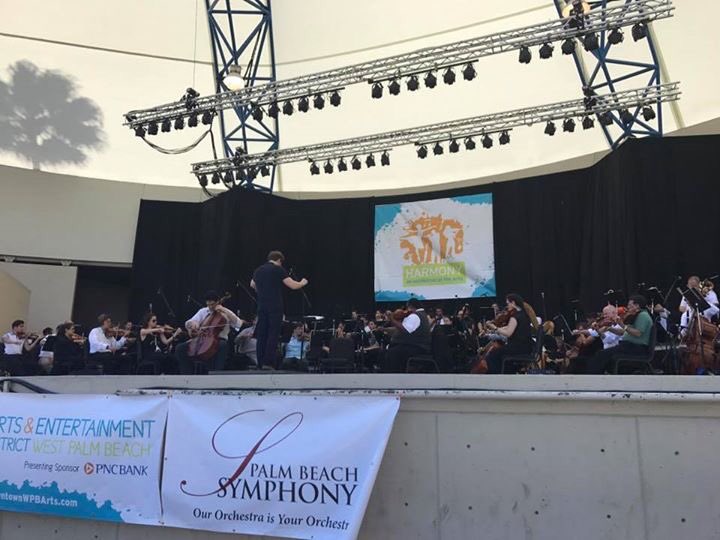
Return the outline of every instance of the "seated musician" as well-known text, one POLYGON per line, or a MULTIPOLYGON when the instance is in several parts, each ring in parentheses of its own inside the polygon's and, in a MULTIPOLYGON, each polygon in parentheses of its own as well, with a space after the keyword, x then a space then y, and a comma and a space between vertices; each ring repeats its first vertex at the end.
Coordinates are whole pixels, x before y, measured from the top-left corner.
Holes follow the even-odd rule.
POLYGON ((439 307, 435 309, 434 318, 431 325, 431 330, 436 326, 448 326, 452 324, 452 322, 449 317, 446 316, 443 309, 439 307))
POLYGON ((309 335, 305 334, 304 324, 298 324, 294 327, 292 335, 286 346, 282 364, 282 368, 288 370, 303 371, 307 371, 308 363, 307 365, 306 356, 310 347, 309 343, 310 339, 309 335))
POLYGON ((67 321, 57 326, 56 337, 53 349, 53 358, 52 375, 66 375, 84 368, 82 344, 84 343, 85 339, 75 333, 75 324, 71 321, 67 321))
MULTIPOLYGON (((224 369, 228 351, 227 340, 231 326, 235 328, 241 327, 244 322, 230 310, 219 304, 220 296, 214 291, 208 291, 205 296, 206 307, 200 309, 193 317, 186 321, 185 326, 192 337, 202 330, 208 331, 213 329, 204 328, 203 323, 210 319, 215 312, 219 312, 226 321, 218 335, 219 345, 217 353, 208 360, 209 367, 217 371, 224 369)), ((181 344, 176 347, 176 355, 178 359, 181 374, 193 374, 192 362, 194 357, 189 356, 189 350, 192 340, 181 344)))
POLYGON ((618 309, 615 305, 609 304, 603 308, 602 315, 596 322, 592 323, 588 332, 590 336, 602 339, 603 349, 609 349, 618 345, 624 332, 622 330, 622 325, 618 317, 618 309))
POLYGON ((596 353, 588 364, 588 374, 602 374, 611 370, 614 360, 619 356, 643 356, 649 353, 648 347, 650 342, 653 320, 647 309, 647 300, 642 295, 632 295, 628 301, 627 312, 623 323, 617 326, 610 327, 608 331, 621 336, 621 341, 615 346, 596 353))
POLYGON ((12 375, 21 376, 25 376, 34 374, 35 370, 34 362, 29 360, 28 355, 38 346, 41 341, 36 334, 27 334, 25 330, 25 322, 22 320, 14 320, 11 325, 11 331, 2 336, 2 341, 4 344, 4 349, 3 366, 0 366, 0 371, 6 370, 12 375))
POLYGON ((431 339, 430 322, 419 300, 412 298, 406 304, 407 313, 404 318, 390 317, 390 321, 395 329, 390 342, 390 346, 385 356, 382 370, 387 373, 405 373, 408 359, 413 356, 431 354, 431 339))
POLYGON ((144 315, 139 333, 139 341, 138 345, 143 363, 148 362, 154 363, 155 367, 155 373, 162 374, 173 374, 178 373, 178 363, 177 359, 171 352, 172 345, 182 332, 181 327, 174 330, 167 327, 158 325, 158 320, 155 314, 150 312, 144 315))
MULTIPOLYGON (((710 307, 704 311, 701 315, 709 321, 720 313, 718 297, 713 288, 712 283, 706 280, 703 283, 698 276, 691 276, 687 282, 687 289, 693 289, 706 300, 710 307)), ((678 310, 682 313, 680 325, 682 334, 684 335, 691 322, 694 315, 694 309, 683 296, 678 310)))
POLYGON ((487 323, 488 329, 506 338, 507 344, 488 353, 486 358, 489 374, 498 374, 502 372, 503 359, 509 356, 524 355, 532 352, 532 333, 533 325, 525 307, 527 305, 519 294, 508 294, 506 297, 507 309, 511 314, 506 326, 498 327, 493 323, 487 323))
POLYGON ((360 342, 362 354, 362 362, 367 371, 374 371, 376 366, 380 365, 380 358, 381 348, 378 340, 376 334, 378 330, 375 321, 368 321, 362 330, 360 337, 360 342))
POLYGON ((238 355, 245 356, 250 367, 256 368, 258 366, 257 351, 257 340, 255 336, 257 317, 258 316, 254 315, 248 320, 249 325, 240 331, 235 340, 236 351, 238 355))
POLYGON ((103 373, 110 374, 121 374, 129 372, 129 365, 121 360, 116 354, 125 344, 126 340, 123 335, 124 331, 113 328, 112 320, 110 314, 102 314, 98 316, 99 326, 92 329, 88 336, 90 358, 95 363, 101 365, 103 369, 103 373))

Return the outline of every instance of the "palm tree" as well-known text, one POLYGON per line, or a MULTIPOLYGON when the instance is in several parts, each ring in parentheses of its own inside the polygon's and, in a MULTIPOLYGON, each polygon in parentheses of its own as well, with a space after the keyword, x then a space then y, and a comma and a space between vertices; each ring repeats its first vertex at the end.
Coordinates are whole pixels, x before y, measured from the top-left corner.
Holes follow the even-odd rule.
POLYGON ((90 99, 77 96, 77 88, 72 80, 58 71, 40 69, 34 63, 24 60, 17 62, 9 67, 10 78, 8 84, 0 79, 0 152, 12 153, 32 163, 34 169, 39 169, 41 165, 54 165, 63 163, 82 164, 87 160, 87 151, 101 148, 103 143, 102 114, 98 106, 90 99))

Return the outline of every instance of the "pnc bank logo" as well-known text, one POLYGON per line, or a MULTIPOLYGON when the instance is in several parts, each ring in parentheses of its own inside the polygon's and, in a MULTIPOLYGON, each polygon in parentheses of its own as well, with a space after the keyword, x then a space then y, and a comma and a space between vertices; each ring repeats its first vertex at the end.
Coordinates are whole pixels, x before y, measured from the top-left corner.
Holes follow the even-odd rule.
POLYGON ((93 464, 88 462, 84 466, 84 471, 86 475, 90 475, 94 473, 95 472, 95 468, 93 464))
POLYGON ((123 476, 148 476, 148 465, 136 465, 114 464, 105 464, 99 463, 95 464, 88 462, 84 465, 83 471, 87 475, 95 474, 100 475, 123 476))
POLYGON ((404 251, 403 258, 414 265, 431 264, 442 264, 452 257, 462 253, 464 249, 464 225, 456 219, 445 218, 442 214, 430 215, 423 213, 418 217, 409 221, 404 227, 404 233, 400 240, 399 247, 404 251))

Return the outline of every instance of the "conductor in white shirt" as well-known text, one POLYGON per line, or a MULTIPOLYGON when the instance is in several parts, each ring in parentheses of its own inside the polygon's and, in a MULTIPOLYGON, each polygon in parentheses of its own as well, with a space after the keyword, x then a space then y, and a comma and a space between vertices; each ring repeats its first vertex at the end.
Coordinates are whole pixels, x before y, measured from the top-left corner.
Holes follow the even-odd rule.
POLYGON ((91 360, 103 366, 103 373, 110 374, 120 374, 124 372, 123 368, 120 364, 120 359, 114 355, 124 345, 126 341, 125 337, 117 338, 113 329, 112 320, 110 314, 101 314, 98 318, 99 326, 91 330, 88 336, 89 352, 91 360))

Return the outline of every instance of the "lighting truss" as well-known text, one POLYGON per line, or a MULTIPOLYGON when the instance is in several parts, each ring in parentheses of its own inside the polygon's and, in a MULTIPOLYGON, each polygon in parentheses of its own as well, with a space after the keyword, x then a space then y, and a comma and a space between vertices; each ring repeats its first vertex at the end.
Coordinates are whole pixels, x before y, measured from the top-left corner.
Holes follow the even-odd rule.
MULTIPOLYGON (((455 67, 465 66, 482 57, 499 54, 527 47, 581 37, 587 34, 642 24, 672 16, 674 8, 671 0, 628 0, 621 5, 606 6, 602 9, 595 9, 586 15, 555 20, 444 45, 425 48, 412 52, 281 81, 247 87, 233 92, 222 92, 214 95, 195 98, 193 108, 196 112, 211 111, 217 112, 227 109, 241 107, 256 108, 303 97, 334 93, 350 85, 366 82, 375 83, 455 67)), ((133 129, 153 121, 189 116, 191 112, 184 100, 146 109, 130 111, 125 116, 127 125, 133 129)))
POLYGON ((282 149, 251 155, 240 153, 231 158, 196 163, 192 165, 192 171, 198 178, 228 171, 237 171, 239 176, 256 174, 261 168, 280 164, 305 161, 321 163, 331 160, 383 152, 402 145, 429 145, 441 141, 462 140, 469 137, 507 131, 513 128, 538 124, 542 126, 551 121, 562 121, 569 118, 583 118, 626 109, 639 108, 658 102, 671 102, 679 99, 681 94, 679 83, 676 82, 578 99, 490 114, 413 128, 311 145, 282 149))

